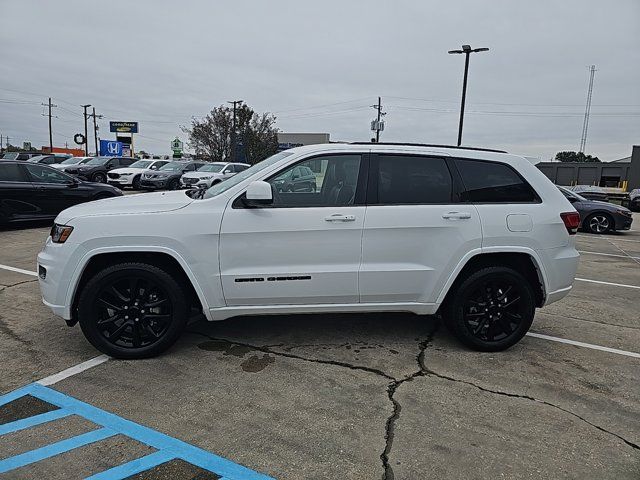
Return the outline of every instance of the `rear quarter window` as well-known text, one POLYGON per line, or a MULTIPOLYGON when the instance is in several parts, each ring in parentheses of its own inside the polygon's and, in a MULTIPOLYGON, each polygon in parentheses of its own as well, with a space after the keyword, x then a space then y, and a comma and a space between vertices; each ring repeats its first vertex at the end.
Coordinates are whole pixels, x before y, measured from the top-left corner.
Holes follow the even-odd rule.
POLYGON ((462 178, 464 188, 461 197, 462 202, 493 203, 538 203, 540 199, 531 186, 509 165, 488 161, 460 159, 455 159, 456 166, 462 178))

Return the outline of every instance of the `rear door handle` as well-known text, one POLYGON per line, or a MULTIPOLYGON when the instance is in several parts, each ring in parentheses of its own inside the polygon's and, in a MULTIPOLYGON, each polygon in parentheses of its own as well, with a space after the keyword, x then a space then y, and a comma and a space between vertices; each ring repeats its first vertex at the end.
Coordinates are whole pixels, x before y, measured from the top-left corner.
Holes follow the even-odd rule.
POLYGON ((467 212, 458 212, 452 211, 454 212, 449 212, 442 215, 442 218, 445 219, 458 220, 465 219, 469 219, 471 218, 471 214, 467 212))
POLYGON ((355 221, 356 218, 355 215, 332 214, 332 215, 325 217, 325 221, 332 222, 350 222, 355 221))

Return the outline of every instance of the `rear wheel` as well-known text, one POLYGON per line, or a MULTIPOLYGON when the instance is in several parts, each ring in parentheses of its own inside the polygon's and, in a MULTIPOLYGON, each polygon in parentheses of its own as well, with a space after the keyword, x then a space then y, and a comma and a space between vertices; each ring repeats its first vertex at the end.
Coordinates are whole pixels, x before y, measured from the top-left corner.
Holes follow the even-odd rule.
POLYGON ((596 213, 591 215, 585 219, 584 224, 587 230, 592 233, 597 234, 604 234, 609 232, 613 227, 613 220, 609 215, 601 213, 596 213))
POLYGON ((533 290, 527 279, 513 269, 506 267, 488 267, 471 274, 458 286, 451 299, 446 319, 448 327, 462 343, 474 349, 482 351, 498 351, 506 349, 518 342, 530 328, 535 314, 535 299, 533 290))
POLYGON ((91 344, 102 352, 116 358, 133 359, 150 357, 161 353, 167 349, 178 339, 186 324, 188 317, 188 305, 184 291, 169 273, 155 266, 143 263, 124 263, 111 266, 97 273, 87 284, 81 293, 78 305, 78 318, 82 331, 91 344))
POLYGON ((98 172, 92 176, 92 181, 98 183, 105 183, 106 181, 106 176, 104 173, 98 172))

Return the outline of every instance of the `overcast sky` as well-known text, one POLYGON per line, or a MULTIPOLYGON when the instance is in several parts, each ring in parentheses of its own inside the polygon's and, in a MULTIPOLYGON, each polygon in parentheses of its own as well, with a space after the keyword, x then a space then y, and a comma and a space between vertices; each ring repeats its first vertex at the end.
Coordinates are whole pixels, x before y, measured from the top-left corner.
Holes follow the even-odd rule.
POLYGON ((40 105, 51 95, 55 104, 54 145, 73 144, 73 134, 84 131, 80 104, 92 104, 104 117, 100 122, 102 138, 110 138, 108 120, 137 121, 141 125, 135 148, 161 154, 169 153, 169 142, 177 135, 186 140, 179 127, 227 100, 242 99, 259 112, 274 112, 281 132, 329 132, 332 140, 365 141, 371 139, 370 122, 376 114, 370 106, 381 96, 387 124, 380 140, 455 144, 464 56, 446 54, 464 43, 491 49, 471 57, 463 144, 503 149, 548 160, 558 150, 578 150, 588 85, 588 65, 597 65, 586 152, 608 161, 630 155, 632 144, 640 144, 640 0, 550 0, 364 1, 176 1, 0 0, 0 132, 20 146, 25 139, 37 146, 48 145, 47 120, 40 105))

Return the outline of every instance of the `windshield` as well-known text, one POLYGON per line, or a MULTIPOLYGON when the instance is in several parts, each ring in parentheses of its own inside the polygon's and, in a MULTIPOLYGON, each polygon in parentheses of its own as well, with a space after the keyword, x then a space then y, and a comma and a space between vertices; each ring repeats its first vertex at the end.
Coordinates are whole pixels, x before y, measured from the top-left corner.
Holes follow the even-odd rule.
POLYGON ((224 168, 226 164, 222 163, 209 163, 199 168, 197 171, 202 172, 219 172, 224 168))
POLYGON ((14 160, 18 157, 18 152, 12 152, 8 153, 5 153, 3 157, 2 157, 3 159, 14 160))
POLYGON ((153 161, 143 160, 139 160, 130 165, 130 168, 147 168, 152 162, 153 161))
POLYGON ((214 197, 233 187, 248 178, 266 168, 276 163, 286 157, 293 153, 288 151, 284 151, 275 154, 237 174, 226 180, 210 187, 206 192, 203 197, 205 199, 214 197))
POLYGON ((176 162, 171 162, 159 168, 159 171, 179 171, 183 169, 185 165, 184 163, 176 162))
POLYGON ((102 165, 109 161, 112 157, 96 157, 85 163, 88 165, 102 165))

